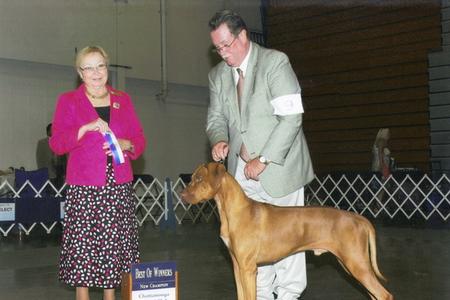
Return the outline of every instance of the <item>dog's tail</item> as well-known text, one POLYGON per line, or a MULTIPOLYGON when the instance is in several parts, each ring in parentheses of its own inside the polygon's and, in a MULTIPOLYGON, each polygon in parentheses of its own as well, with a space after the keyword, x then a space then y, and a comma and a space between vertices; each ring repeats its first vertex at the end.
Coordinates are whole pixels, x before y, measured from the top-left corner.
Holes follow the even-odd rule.
POLYGON ((377 261, 376 244, 376 239, 375 230, 373 226, 369 223, 368 233, 369 237, 369 247, 371 264, 374 271, 377 277, 387 282, 387 280, 381 273, 378 267, 377 261))

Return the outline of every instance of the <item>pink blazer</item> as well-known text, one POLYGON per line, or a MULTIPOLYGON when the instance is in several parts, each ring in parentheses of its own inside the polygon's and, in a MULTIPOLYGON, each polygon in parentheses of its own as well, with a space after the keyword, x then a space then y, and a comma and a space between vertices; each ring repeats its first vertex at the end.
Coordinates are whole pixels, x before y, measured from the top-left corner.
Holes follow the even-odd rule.
MULTIPOLYGON (((68 158, 66 178, 67 183, 73 185, 88 185, 101 186, 106 184, 106 171, 107 157, 102 147, 105 140, 102 134, 98 132, 87 132, 81 139, 77 140, 79 128, 83 125, 99 118, 98 114, 85 94, 85 88, 83 83, 78 89, 64 93, 59 97, 52 124, 52 135, 49 141, 50 147, 57 155, 68 154, 68 158)), ((133 180, 133 174, 130 159, 136 159, 143 153, 146 143, 142 127, 135 111, 129 95, 121 91, 115 90, 108 86, 111 99, 109 127, 117 138, 129 139, 134 146, 134 152, 124 151, 125 163, 118 165, 113 163, 115 179, 118 184, 129 182, 133 180)))

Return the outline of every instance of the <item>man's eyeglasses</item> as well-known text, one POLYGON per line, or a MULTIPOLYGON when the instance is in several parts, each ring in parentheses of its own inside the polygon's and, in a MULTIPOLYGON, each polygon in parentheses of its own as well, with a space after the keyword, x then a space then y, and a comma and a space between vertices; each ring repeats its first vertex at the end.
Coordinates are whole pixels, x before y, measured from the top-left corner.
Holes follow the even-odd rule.
POLYGON ((213 52, 215 52, 220 53, 226 49, 228 49, 232 46, 236 39, 237 39, 238 35, 235 35, 232 41, 229 43, 222 46, 217 46, 213 48, 213 52))
POLYGON ((94 73, 95 71, 100 72, 105 71, 107 68, 107 64, 103 63, 102 63, 95 66, 90 66, 80 67, 80 70, 87 73, 94 73))

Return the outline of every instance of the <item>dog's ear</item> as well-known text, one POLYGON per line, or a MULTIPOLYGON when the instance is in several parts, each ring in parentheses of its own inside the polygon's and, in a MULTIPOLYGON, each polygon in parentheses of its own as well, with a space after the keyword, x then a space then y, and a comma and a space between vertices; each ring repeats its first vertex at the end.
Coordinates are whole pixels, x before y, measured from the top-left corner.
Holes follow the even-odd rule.
POLYGON ((226 168, 225 168, 224 164, 220 163, 216 163, 217 167, 216 165, 216 173, 217 175, 215 176, 222 178, 222 177, 225 173, 226 172, 226 168))
POLYGON ((206 164, 200 164, 200 166, 199 164, 195 170, 194 170, 193 174, 195 174, 201 169, 207 166, 204 165, 206 164))
POLYGON ((209 172, 211 176, 214 180, 214 184, 216 187, 219 183, 220 185, 221 180, 226 172, 225 166, 223 164, 214 162, 213 163, 209 163, 207 167, 209 172))

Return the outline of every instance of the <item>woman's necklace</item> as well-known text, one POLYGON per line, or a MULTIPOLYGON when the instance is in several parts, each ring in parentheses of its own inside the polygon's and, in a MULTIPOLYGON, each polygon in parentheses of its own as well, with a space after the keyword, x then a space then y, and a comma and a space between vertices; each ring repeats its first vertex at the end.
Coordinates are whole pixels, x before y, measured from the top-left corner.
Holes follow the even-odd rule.
POLYGON ((107 91, 103 94, 98 96, 91 94, 86 88, 86 92, 88 96, 95 100, 98 99, 103 99, 109 95, 109 90, 105 90, 107 91))

